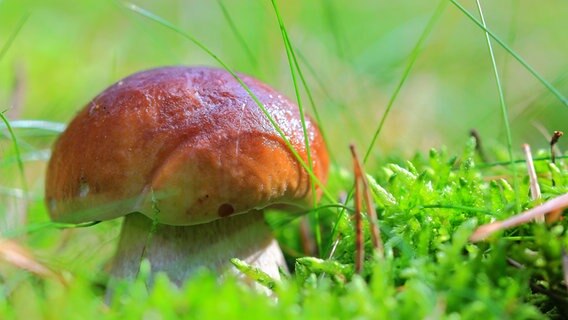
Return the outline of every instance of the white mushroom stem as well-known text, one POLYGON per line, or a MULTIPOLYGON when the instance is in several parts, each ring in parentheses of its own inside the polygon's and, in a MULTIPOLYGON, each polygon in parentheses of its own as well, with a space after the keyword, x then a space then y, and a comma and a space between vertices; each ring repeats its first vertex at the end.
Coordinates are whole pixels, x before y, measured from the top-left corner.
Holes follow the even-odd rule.
POLYGON ((163 272, 168 275, 171 281, 179 285, 201 268, 206 268, 220 274, 231 273, 241 276, 240 272, 230 263, 230 258, 237 258, 246 262, 252 266, 259 268, 275 279, 280 279, 279 268, 286 270, 285 262, 281 251, 270 230, 265 222, 261 211, 253 211, 248 213, 221 219, 205 224, 186 226, 174 226, 159 224, 152 227, 152 221, 144 215, 137 213, 130 214, 125 217, 116 254, 111 269, 111 276, 118 278, 133 278, 137 275, 142 259, 148 259, 151 265, 152 275, 158 272, 163 272))

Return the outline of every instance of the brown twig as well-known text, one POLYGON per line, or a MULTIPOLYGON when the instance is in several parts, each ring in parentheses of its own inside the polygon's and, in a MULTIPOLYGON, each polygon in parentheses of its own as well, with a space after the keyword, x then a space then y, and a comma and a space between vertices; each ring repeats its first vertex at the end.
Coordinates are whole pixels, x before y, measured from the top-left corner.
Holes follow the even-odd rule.
POLYGON ((355 169, 355 174, 356 178, 362 185, 365 198, 364 199, 367 210, 371 233, 373 246, 381 258, 384 256, 384 249, 381 238, 380 234, 380 230, 378 226, 378 219, 377 215, 371 194, 367 179, 362 166, 360 162, 354 145, 350 145, 350 147, 354 163, 355 169))
MULTIPOLYGON (((550 146, 551 160, 552 164, 555 164, 556 162, 556 153, 554 152, 554 148, 557 143, 562 135, 563 137, 563 132, 561 131, 554 131, 550 141, 550 146)), ((552 186, 555 186, 555 181, 553 177, 551 179, 552 186)))
POLYGON ((544 216, 554 211, 563 209, 568 207, 568 193, 552 199, 538 206, 504 220, 491 223, 480 226, 470 237, 470 241, 475 242, 481 241, 485 239, 495 232, 516 226, 527 223, 538 217, 544 216))
MULTIPOLYGON (((355 230, 356 240, 355 247, 356 245, 355 258, 355 272, 359 274, 362 272, 364 260, 364 245, 363 228, 361 207, 361 203, 360 176, 359 168, 357 164, 355 156, 353 158, 354 163, 355 183, 354 197, 355 213, 355 230)), ((355 147, 351 146, 352 153, 355 147)))
MULTIPOLYGON (((554 150, 559 140, 563 135, 563 131, 554 131, 552 136, 550 140, 551 163, 554 164, 556 163, 556 153, 554 150)), ((546 218, 547 223, 552 223, 557 221, 561 218, 562 212, 564 210, 553 210, 546 218)), ((551 181, 552 187, 556 185, 554 178, 551 175, 551 181)))
POLYGON ((471 129, 470 132, 470 136, 474 138, 475 140, 475 149, 483 162, 489 162, 487 157, 484 151, 484 149, 482 145, 482 141, 478 131, 475 129, 471 129))
MULTIPOLYGON (((534 165, 530 147, 528 144, 523 144, 522 147, 524 155, 526 160, 526 164, 529 178, 530 191, 531 195, 531 199, 536 201, 541 198, 541 193, 539 184, 534 165)), ((534 220, 542 224, 544 221, 544 216, 540 216, 534 220)))
POLYGON ((553 164, 554 163, 555 163, 556 158, 555 156, 554 147, 559 140, 563 135, 563 132, 561 131, 554 131, 550 141, 551 160, 553 164))
POLYGON ((317 249, 312 234, 310 230, 310 226, 309 221, 307 216, 303 216, 301 219, 299 229, 300 227, 300 236, 302 248, 304 255, 311 256, 317 256, 317 249))

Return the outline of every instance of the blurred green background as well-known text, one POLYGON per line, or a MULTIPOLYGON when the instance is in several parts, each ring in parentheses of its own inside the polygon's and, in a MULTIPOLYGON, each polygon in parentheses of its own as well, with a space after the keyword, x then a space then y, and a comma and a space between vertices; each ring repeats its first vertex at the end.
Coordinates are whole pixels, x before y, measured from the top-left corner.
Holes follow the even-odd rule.
MULTIPOLYGON (((136 71, 163 65, 181 64, 196 65, 217 65, 212 59, 191 43, 175 33, 124 8, 117 1, 54 1, 0 0, 0 44, 4 44, 23 16, 30 15, 6 55, 0 62, 0 105, 7 109, 11 119, 44 119, 66 122, 95 95, 117 80, 136 71)), ((333 152, 341 159, 347 160, 347 143, 354 141, 362 148, 367 146, 409 58, 410 53, 437 5, 438 1, 363 1, 313 0, 309 1, 281 1, 280 8, 292 41, 303 59, 302 66, 323 119, 322 125, 332 139, 333 152)), ((497 91, 483 31, 449 3, 428 39, 396 102, 375 150, 378 155, 398 150, 411 152, 441 145, 455 146, 462 144, 471 128, 476 128, 486 140, 505 141, 497 91)), ((276 18, 270 1, 241 0, 223 2, 232 22, 250 49, 252 59, 236 37, 218 1, 135 1, 138 5, 164 17, 208 46, 233 69, 258 77, 293 98, 294 94, 290 73, 276 18)), ((562 92, 568 92, 568 2, 559 0, 531 1, 483 1, 488 26, 543 76, 562 92)), ((564 130, 568 110, 499 46, 495 45, 497 62, 501 73, 516 146, 523 142, 546 143, 536 127, 541 126, 549 130, 564 130)), ((475 1, 462 1, 464 6, 477 16, 475 1)))
MULTIPOLYGON (((0 0, 0 45, 5 47, 16 30, 21 29, 0 61, 0 107, 10 120, 33 119, 66 123, 93 97, 114 82, 136 71, 164 65, 216 65, 215 61, 192 43, 174 32, 127 9, 118 1, 60 1, 0 0)), ((281 13, 322 119, 321 125, 328 135, 332 151, 339 164, 351 167, 347 145, 353 141, 362 150, 366 149, 409 60, 410 54, 438 5, 439 1, 348 1, 330 0, 312 1, 288 0, 279 2, 281 13)), ((409 76, 394 104, 368 164, 370 170, 380 164, 377 159, 393 154, 409 155, 443 145, 460 150, 473 127, 479 131, 486 145, 504 145, 506 141, 498 94, 484 32, 448 1, 424 45, 409 76)), ((291 97, 296 97, 277 19, 270 1, 241 0, 234 1, 135 1, 137 5, 165 18, 206 45, 233 69, 257 77, 291 97)), ((533 1, 483 1, 488 27, 561 92, 568 92, 568 2, 559 0, 533 1)), ((566 130, 567 108, 506 52, 495 43, 496 58, 501 75, 512 129, 514 147, 528 141, 536 147, 546 147, 548 136, 540 131, 566 130)), ((16 129, 25 161, 31 210, 17 193, 23 186, 18 177, 11 143, 7 138, 0 141, 3 158, 0 170, 1 201, 4 219, 1 230, 10 230, 23 225, 22 211, 30 211, 29 220, 47 221, 42 201, 44 165, 54 134, 40 136, 16 129)), ((477 9, 474 1, 463 1, 463 5, 477 17, 477 9)), ((110 242, 115 235, 89 230, 97 237, 107 237, 110 242)), ((304 91, 304 105, 313 115, 304 91)), ((112 253, 112 243, 107 250, 112 253)))

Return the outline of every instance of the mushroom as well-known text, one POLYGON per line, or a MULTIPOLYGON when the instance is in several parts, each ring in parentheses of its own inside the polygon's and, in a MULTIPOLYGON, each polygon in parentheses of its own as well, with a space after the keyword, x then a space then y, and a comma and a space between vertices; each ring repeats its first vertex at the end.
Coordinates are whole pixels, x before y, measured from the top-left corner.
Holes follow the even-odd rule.
MULTIPOLYGON (((94 98, 73 120, 55 143, 46 178, 46 201, 51 218, 56 222, 77 223, 112 219, 124 216, 118 247, 110 269, 112 278, 132 278, 136 276, 142 259, 149 259, 152 273, 165 272, 174 283, 180 284, 202 267, 221 273, 236 272, 229 259, 236 257, 278 279, 280 268, 285 268, 284 256, 264 220, 263 209, 276 206, 280 208, 306 208, 313 200, 310 177, 266 116, 247 92, 230 73, 216 68, 176 66, 160 68, 139 72, 116 83, 94 98)), ((300 116, 296 105, 268 86, 248 76, 239 76, 264 106, 304 162, 308 159, 300 116)), ((327 179, 328 155, 318 128, 310 119, 306 118, 313 172, 322 183, 327 179)), ((316 188, 317 197, 322 189, 316 188)))

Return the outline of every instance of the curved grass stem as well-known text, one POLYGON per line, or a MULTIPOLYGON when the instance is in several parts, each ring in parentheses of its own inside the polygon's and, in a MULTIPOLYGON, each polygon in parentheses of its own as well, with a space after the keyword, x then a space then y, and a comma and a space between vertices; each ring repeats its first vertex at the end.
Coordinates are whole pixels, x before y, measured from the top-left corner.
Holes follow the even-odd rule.
MULTIPOLYGON (((510 123, 502 85, 490 37, 488 31, 486 31, 485 36, 493 70, 495 77, 496 84, 499 95, 499 102, 507 139, 507 146, 510 163, 514 160, 513 153, 513 141, 510 127, 510 123)), ((515 196, 515 200, 516 212, 520 212, 521 210, 519 199, 518 180, 515 166, 511 165, 513 180, 513 185, 515 196)), ((480 0, 476 0, 476 3, 484 30, 488 30, 483 13, 480 0)))

